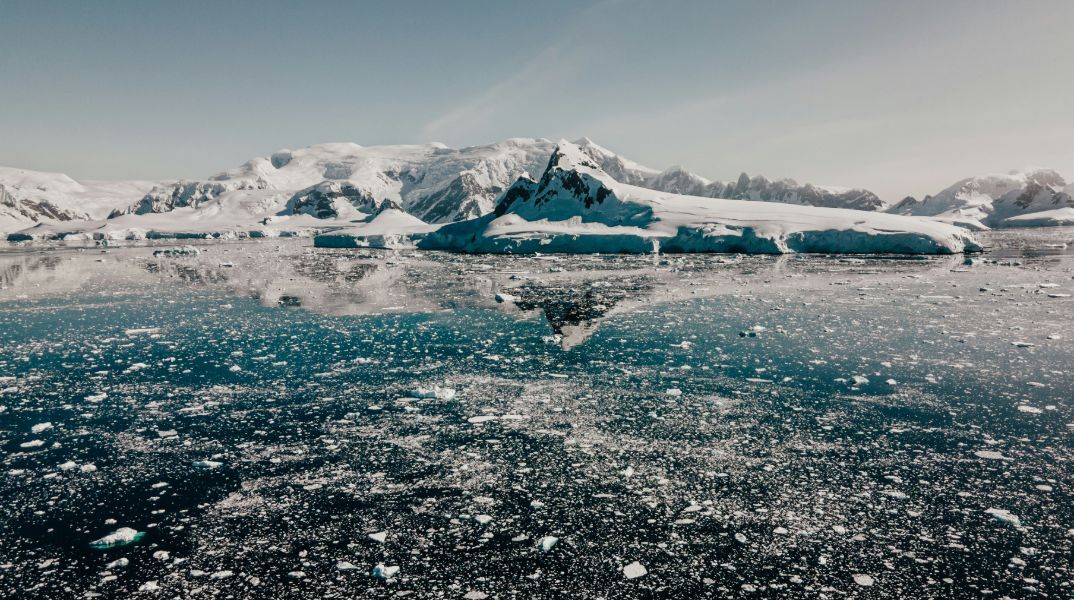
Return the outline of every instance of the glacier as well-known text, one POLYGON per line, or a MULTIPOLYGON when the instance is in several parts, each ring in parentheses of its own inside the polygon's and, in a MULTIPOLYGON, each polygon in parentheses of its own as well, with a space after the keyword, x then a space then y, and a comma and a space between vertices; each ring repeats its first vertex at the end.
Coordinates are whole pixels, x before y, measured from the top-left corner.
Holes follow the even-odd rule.
POLYGON ((519 253, 552 252, 563 253, 726 252, 772 254, 793 253, 885 253, 948 254, 982 250, 968 230, 929 219, 854 210, 708 198, 660 192, 616 181, 576 144, 561 140, 540 180, 521 177, 503 196, 495 211, 483 217, 445 225, 421 238, 418 248, 479 253, 519 253))

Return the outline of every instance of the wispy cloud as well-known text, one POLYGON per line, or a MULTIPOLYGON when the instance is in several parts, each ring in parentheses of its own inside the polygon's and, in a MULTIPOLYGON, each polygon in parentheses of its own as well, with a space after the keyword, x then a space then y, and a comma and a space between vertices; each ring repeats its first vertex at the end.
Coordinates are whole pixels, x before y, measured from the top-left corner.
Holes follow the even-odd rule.
POLYGON ((500 118, 532 101, 535 94, 545 93, 559 85, 564 85, 584 68, 586 54, 582 49, 587 39, 585 25, 626 0, 604 0, 590 6, 569 18, 570 25, 548 45, 541 49, 518 70, 438 116, 421 128, 422 140, 438 140, 464 137, 492 119, 500 118))

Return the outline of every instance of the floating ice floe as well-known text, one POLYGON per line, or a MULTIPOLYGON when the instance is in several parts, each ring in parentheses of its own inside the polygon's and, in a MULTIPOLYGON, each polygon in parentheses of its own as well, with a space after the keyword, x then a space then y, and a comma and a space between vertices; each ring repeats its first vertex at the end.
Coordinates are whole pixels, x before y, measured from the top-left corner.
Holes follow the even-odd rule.
POLYGON ((220 467, 223 463, 218 461, 208 460, 200 460, 192 463, 193 467, 204 469, 216 469, 220 467))
POLYGON ((410 392, 411 396, 422 399, 453 400, 456 396, 456 389, 437 386, 431 388, 419 387, 410 392))
POLYGON ((53 424, 50 422, 45 422, 36 424, 31 427, 31 432, 35 434, 40 433, 53 428, 53 424))
POLYGON ((156 327, 145 327, 143 328, 135 328, 127 329, 123 332, 129 337, 145 334, 156 334, 160 332, 160 328, 156 327))
POLYGON ((631 563, 622 567, 622 572, 627 579, 633 579, 645 576, 648 572, 645 566, 637 561, 631 563))
POLYGON ((873 577, 867 574, 853 574, 853 580, 857 585, 865 587, 869 587, 873 586, 875 581, 873 577))
POLYGON ((144 537, 145 533, 129 527, 122 527, 107 535, 94 541, 90 542, 90 547, 97 549, 107 549, 129 545, 138 542, 144 537))
POLYGON ((559 542, 559 538, 554 536, 545 536, 540 539, 538 543, 539 549, 543 552, 548 552, 559 542))
POLYGON ((401 567, 395 566, 387 566, 383 564, 377 564, 372 571, 372 576, 380 579, 387 580, 393 578, 399 571, 401 567))
POLYGON ((368 538, 378 543, 385 543, 387 535, 385 531, 373 533, 368 534, 368 538))
POLYGON ((988 508, 984 512, 992 516, 997 521, 1002 523, 1011 525, 1017 528, 1021 526, 1020 518, 1006 509, 988 508))

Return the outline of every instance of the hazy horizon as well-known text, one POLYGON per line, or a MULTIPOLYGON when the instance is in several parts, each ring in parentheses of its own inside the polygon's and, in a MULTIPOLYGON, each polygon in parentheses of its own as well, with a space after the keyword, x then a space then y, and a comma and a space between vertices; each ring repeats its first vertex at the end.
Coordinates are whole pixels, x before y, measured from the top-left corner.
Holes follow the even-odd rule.
POLYGON ((268 3, 164 5, 117 2, 105 6, 63 2, 6 2, 0 29, 0 76, 8 88, 0 101, 0 165, 66 173, 78 179, 199 179, 280 148, 347 140, 363 145, 440 142, 456 147, 484 144, 511 137, 590 138, 626 157, 660 170, 676 164, 709 179, 731 180, 743 172, 825 185, 869 188, 888 201, 935 192, 966 176, 1040 166, 1074 177, 1074 84, 1064 75, 1074 68, 1074 2, 1050 1, 1020 4, 966 1, 897 3, 828 1, 807 4, 609 1, 583 4, 554 0, 530 6, 478 2, 371 5, 323 2, 308 6, 268 3))

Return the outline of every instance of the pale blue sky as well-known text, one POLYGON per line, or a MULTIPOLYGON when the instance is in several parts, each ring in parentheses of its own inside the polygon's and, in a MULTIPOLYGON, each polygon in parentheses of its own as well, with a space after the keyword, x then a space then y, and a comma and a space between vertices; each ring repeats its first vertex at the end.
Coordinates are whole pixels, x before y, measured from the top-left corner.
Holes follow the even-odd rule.
POLYGON ((742 170, 820 183, 870 187, 888 199, 933 192, 966 175, 1045 165, 1074 179, 1074 1, 909 0, 715 1, 494 2, 460 1, 404 2, 71 2, 0 0, 0 165, 66 172, 78 178, 200 178, 276 149, 329 141, 351 141, 366 145, 438 141, 457 147, 519 136, 590 138, 635 160, 660 169, 677 163, 710 178, 731 179, 742 170))

